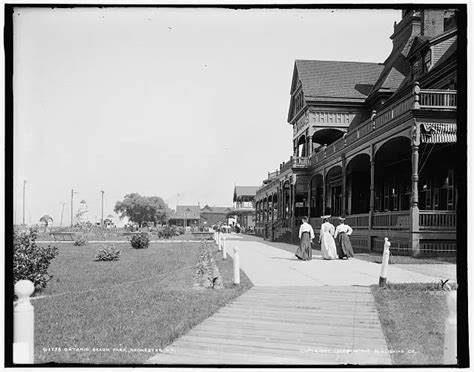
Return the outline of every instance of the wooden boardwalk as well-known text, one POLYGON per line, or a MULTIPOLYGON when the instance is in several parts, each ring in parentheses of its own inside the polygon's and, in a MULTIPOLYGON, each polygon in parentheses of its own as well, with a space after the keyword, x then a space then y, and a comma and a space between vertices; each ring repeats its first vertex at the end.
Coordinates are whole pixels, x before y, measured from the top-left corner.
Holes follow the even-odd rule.
POLYGON ((372 295, 368 287, 347 286, 265 287, 254 287, 195 327, 168 347, 168 353, 160 353, 148 360, 147 364, 204 364, 235 365, 253 364, 300 365, 342 365, 346 364, 365 365, 390 365, 391 361, 384 338, 372 295))

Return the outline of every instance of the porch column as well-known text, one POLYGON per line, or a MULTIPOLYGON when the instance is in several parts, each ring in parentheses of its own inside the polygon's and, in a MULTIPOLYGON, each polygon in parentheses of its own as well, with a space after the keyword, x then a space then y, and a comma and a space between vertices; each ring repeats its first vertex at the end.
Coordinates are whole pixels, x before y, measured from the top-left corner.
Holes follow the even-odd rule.
POLYGON ((418 195, 418 184, 419 178, 418 174, 419 160, 419 148, 418 144, 415 140, 412 146, 412 193, 410 213, 410 228, 412 236, 412 252, 414 257, 420 254, 419 229, 419 218, 418 195))
POLYGON ((312 146, 313 148, 312 143, 312 135, 311 135, 307 137, 308 139, 307 144, 308 142, 308 150, 306 155, 309 157, 312 155, 312 149, 313 151, 312 146))
POLYGON ((341 212, 343 217, 347 216, 346 215, 347 207, 347 199, 346 180, 346 159, 345 154, 341 154, 342 160, 342 203, 343 203, 341 212))
POLYGON ((308 184, 307 199, 307 214, 308 218, 310 218, 311 208, 311 177, 308 184))
POLYGON ((258 217, 257 216, 257 221, 260 225, 261 219, 260 203, 260 200, 257 205, 257 211, 258 217))
POLYGON ((277 211, 276 215, 277 217, 277 221, 280 217, 280 199, 279 195, 280 193, 280 189, 281 188, 277 187, 276 196, 277 194, 277 201, 276 205, 277 211))
POLYGON ((370 165, 370 189, 369 220, 369 227, 370 231, 372 229, 372 225, 373 215, 375 211, 375 160, 373 154, 371 154, 370 165))
POLYGON ((273 192, 271 198, 272 202, 271 209, 272 221, 272 225, 274 221, 274 211, 275 207, 274 202, 274 194, 273 192))
POLYGON ((420 146, 414 145, 412 147, 412 196, 411 207, 414 208, 418 208, 418 182, 419 180, 418 174, 419 152, 418 153, 419 147, 420 146))
POLYGON ((326 215, 326 170, 324 167, 323 172, 323 200, 322 207, 323 211, 322 215, 326 215))

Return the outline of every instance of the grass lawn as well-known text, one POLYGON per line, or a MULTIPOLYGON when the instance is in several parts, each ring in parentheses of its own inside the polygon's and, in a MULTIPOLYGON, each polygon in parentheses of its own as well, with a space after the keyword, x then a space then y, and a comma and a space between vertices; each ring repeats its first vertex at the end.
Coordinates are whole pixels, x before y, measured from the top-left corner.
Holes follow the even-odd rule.
POLYGON ((393 363, 397 365, 416 365, 443 364, 444 332, 445 322, 448 316, 448 308, 446 302, 446 292, 439 290, 432 284, 390 284, 385 288, 380 288, 375 285, 371 287, 375 300, 379 316, 387 343, 388 349, 393 350, 404 350, 404 353, 391 353, 393 363))
POLYGON ((193 279, 201 243, 154 243, 147 249, 138 250, 131 248, 129 243, 115 243, 121 250, 121 260, 113 262, 94 262, 95 254, 99 246, 112 243, 93 244, 77 247, 67 244, 54 243, 59 249, 59 254, 52 263, 49 271, 54 276, 45 290, 32 301, 35 308, 35 363, 57 362, 62 363, 117 364, 138 364, 144 362, 192 327, 208 317, 220 307, 240 295, 252 285, 246 275, 241 271, 241 287, 234 287, 232 260, 222 260, 215 244, 214 255, 226 288, 217 290, 193 289, 193 279))

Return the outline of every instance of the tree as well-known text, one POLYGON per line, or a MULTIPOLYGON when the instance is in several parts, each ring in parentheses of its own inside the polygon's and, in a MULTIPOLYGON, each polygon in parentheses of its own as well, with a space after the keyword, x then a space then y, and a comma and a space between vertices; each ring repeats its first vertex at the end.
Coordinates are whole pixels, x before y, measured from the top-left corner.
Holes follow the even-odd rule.
POLYGON ((137 223, 141 227, 144 222, 152 222, 156 226, 157 222, 165 222, 169 213, 169 208, 162 198, 156 196, 148 197, 142 196, 137 193, 132 193, 124 196, 124 201, 117 201, 113 212, 120 214, 120 218, 128 217, 129 221, 137 223))
POLYGON ((45 224, 45 231, 44 229, 45 233, 50 222, 53 222, 53 218, 51 216, 47 215, 43 215, 39 220, 41 222, 45 224))

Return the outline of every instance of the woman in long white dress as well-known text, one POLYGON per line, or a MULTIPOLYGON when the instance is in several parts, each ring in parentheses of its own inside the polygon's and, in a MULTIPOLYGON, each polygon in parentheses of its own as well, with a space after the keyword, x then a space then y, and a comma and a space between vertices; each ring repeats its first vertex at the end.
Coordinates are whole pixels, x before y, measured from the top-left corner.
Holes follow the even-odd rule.
POLYGON ((321 246, 321 254, 323 259, 337 259, 338 257, 334 238, 333 237, 335 231, 335 227, 329 221, 330 216, 322 216, 323 222, 321 226, 319 241, 321 246))

